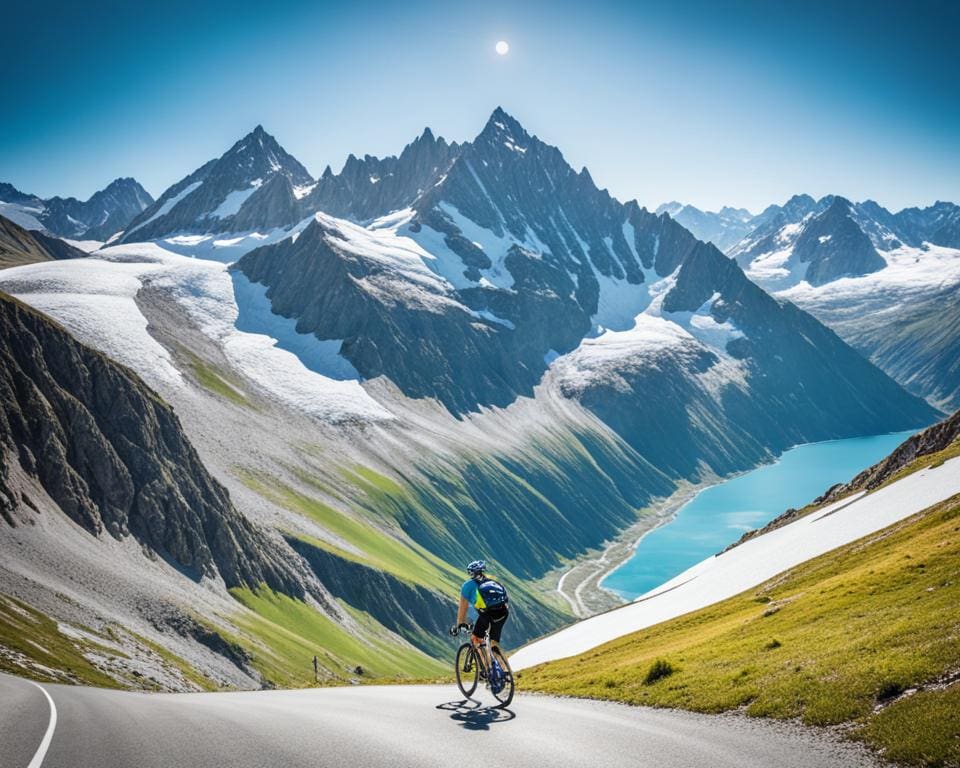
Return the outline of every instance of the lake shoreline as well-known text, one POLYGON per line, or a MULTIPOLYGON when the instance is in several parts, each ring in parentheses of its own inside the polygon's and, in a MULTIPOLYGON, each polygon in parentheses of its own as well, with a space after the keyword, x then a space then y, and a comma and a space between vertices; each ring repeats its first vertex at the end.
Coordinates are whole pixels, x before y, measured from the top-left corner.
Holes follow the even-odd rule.
MULTIPOLYGON (((717 488, 761 470, 767 471, 783 463, 786 455, 793 451, 833 445, 843 442, 885 438, 897 436, 901 441, 914 431, 810 442, 790 447, 770 460, 743 471, 723 477, 714 477, 697 484, 683 483, 669 496, 655 501, 641 512, 637 522, 597 549, 591 550, 548 578, 553 590, 560 595, 579 620, 629 603, 631 599, 601 583, 633 557, 646 537, 675 521, 681 510, 696 499, 703 492, 717 488)), ((766 513, 775 517, 793 505, 778 504, 766 513)), ((828 488, 830 483, 825 481, 822 488, 812 492, 811 499, 828 488)), ((703 556, 707 557, 724 549, 721 545, 703 556)), ((889 452, 885 447, 880 453, 881 457, 889 452)), ((673 576, 665 575, 663 581, 667 581, 673 576)), ((728 544, 740 537, 733 536, 728 544)), ((762 528, 764 522, 752 528, 762 528)))
POLYGON ((632 557, 637 547, 646 535, 673 520, 682 507, 704 490, 713 486, 717 482, 706 482, 695 485, 687 484, 676 489, 670 496, 657 500, 642 511, 640 519, 622 532, 613 540, 604 543, 601 548, 588 552, 562 571, 556 581, 554 589, 569 605, 579 620, 625 604, 629 602, 614 591, 601 586, 603 579, 632 557))

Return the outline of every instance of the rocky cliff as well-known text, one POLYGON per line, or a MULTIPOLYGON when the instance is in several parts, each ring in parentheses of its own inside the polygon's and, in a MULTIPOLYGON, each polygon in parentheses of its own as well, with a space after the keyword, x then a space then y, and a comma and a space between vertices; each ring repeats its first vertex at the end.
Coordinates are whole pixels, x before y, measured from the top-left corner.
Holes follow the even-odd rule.
MULTIPOLYGON (((9 476, 9 464, 16 461, 29 476, 35 477, 67 516, 94 536, 132 537, 195 579, 220 576, 227 586, 266 584, 289 594, 303 595, 304 589, 295 569, 285 561, 277 545, 235 510, 225 489, 206 472, 171 408, 143 384, 135 374, 76 341, 58 325, 5 294, 0 294, 0 440, 4 453, 4 476, 9 476)), ((7 484, 1 492, 6 510, 31 502, 7 484)))

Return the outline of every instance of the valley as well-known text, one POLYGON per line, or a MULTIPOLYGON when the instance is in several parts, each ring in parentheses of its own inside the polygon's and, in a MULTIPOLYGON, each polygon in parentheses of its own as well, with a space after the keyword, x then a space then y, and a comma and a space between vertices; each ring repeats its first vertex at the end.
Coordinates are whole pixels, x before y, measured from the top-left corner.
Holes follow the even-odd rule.
MULTIPOLYGON (((21 639, 4 667, 47 679, 91 680, 104 672, 120 686, 182 689, 313 684, 313 654, 329 682, 404 677, 422 678, 437 671, 461 566, 480 551, 512 589, 512 642, 519 644, 617 603, 596 585, 644 529, 663 522, 686 493, 771 460, 796 444, 923 427, 938 411, 907 393, 808 314, 763 292, 732 261, 669 218, 615 199, 499 107, 473 142, 449 143, 427 130, 394 158, 354 160, 316 180, 261 127, 173 186, 106 243, 83 243, 89 255, 12 267, 0 272, 0 289, 49 316, 80 341, 127 368, 174 411, 184 435, 251 534, 238 543, 241 561, 267 552, 275 579, 213 559, 197 571, 179 543, 196 522, 165 516, 142 531, 120 527, 78 529, 24 513, 3 529, 5 551, 13 553, 0 571, 12 636, 24 630, 15 613, 30 608, 58 646, 77 630, 105 657, 84 672, 45 671, 50 661, 21 639), (151 560, 148 578, 137 572, 142 557, 151 560), (101 548, 125 552, 104 560, 101 548), (393 187, 376 186, 392 173, 393 187)), ((27 462, 10 495, 13 508, 40 494, 46 510, 61 504, 27 462)), ((67 463, 80 468, 89 449, 63 438, 67 463)))
POLYGON ((960 768, 960 123, 955 78, 960 2, 502 2, 103 2, 6 4, 0 31, 5 106, 0 127, 0 765, 11 768, 282 766, 418 768, 484 760, 509 766, 710 768, 960 768))

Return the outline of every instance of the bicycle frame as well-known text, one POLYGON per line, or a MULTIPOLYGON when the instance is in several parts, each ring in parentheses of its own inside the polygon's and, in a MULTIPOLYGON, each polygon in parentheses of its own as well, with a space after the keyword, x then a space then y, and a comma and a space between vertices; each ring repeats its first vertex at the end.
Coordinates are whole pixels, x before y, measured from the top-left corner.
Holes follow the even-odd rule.
MULTIPOLYGON (((494 649, 490 644, 488 632, 481 642, 475 646, 471 639, 460 645, 456 654, 455 669, 457 684, 463 694, 469 698, 475 691, 481 677, 490 682, 493 662, 496 661, 501 676, 499 688, 492 690, 493 695, 500 702, 499 707, 505 707, 512 701, 514 693, 514 682, 512 672, 502 651, 497 646, 496 651, 497 660, 494 659, 494 649), (473 664, 477 665, 475 670, 473 664)), ((467 630, 472 633, 472 626, 467 630)))

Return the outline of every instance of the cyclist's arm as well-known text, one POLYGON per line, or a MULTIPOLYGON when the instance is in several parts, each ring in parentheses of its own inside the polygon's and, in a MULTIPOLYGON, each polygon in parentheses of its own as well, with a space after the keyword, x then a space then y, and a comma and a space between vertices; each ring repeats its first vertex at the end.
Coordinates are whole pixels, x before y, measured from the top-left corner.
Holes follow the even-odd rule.
POLYGON ((460 598, 457 619, 457 626, 466 622, 468 610, 468 604, 466 599, 461 594, 460 598))

